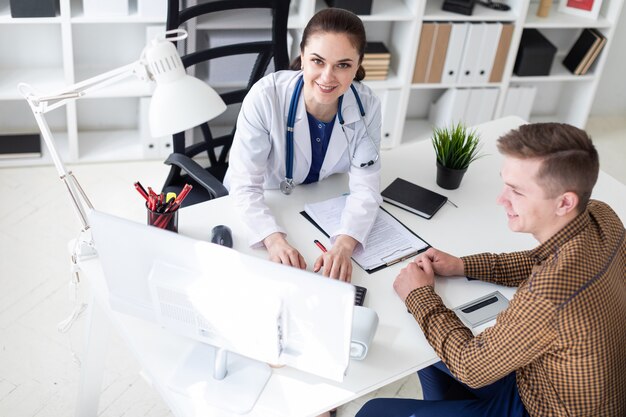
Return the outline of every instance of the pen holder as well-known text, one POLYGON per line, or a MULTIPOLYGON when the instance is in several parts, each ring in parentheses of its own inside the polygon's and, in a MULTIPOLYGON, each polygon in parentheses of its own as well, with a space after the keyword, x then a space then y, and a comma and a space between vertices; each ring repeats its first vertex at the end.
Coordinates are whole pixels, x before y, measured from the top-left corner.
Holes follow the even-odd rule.
POLYGON ((163 213, 151 210, 146 206, 147 212, 147 224, 153 226, 172 231, 176 233, 178 232, 178 209, 165 213, 163 213))

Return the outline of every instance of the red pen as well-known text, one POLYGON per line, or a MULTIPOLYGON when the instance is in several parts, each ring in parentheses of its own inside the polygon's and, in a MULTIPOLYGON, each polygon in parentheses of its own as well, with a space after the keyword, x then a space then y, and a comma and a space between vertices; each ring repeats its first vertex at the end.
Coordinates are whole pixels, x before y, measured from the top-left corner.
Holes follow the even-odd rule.
POLYGON ((145 190, 138 181, 134 185, 137 190, 143 197, 147 201, 149 201, 149 197, 145 190))
POLYGON ((314 242, 323 253, 327 252, 327 250, 323 244, 318 240, 314 240, 314 242))

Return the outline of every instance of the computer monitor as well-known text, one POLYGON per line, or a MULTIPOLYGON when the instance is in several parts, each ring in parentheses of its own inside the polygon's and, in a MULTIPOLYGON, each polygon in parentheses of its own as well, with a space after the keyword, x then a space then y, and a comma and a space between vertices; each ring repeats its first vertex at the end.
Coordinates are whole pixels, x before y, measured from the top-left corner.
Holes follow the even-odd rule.
POLYGON ((354 301, 354 287, 346 283, 326 278, 313 273, 274 263, 205 241, 200 241, 168 231, 138 223, 93 210, 89 215, 89 222, 108 288, 110 305, 114 310, 156 322, 171 331, 199 341, 170 381, 169 387, 201 401, 240 413, 246 413, 253 407, 271 373, 267 364, 285 365, 340 382, 348 366, 354 301))

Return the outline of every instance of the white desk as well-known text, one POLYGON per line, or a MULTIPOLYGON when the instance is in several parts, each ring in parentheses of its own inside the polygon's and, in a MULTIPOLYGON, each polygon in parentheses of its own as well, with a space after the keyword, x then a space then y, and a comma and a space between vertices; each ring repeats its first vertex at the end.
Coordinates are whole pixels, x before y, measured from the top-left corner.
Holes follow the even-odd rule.
MULTIPOLYGON (((276 369, 252 412, 246 416, 283 416, 287 417, 312 416, 352 400, 436 362, 438 359, 420 329, 392 289, 393 281, 405 261, 370 275, 355 265, 352 282, 368 288, 365 304, 379 313, 380 325, 365 361, 351 361, 347 375, 342 383, 336 383, 289 368, 276 369)), ((532 248, 537 244, 531 236, 508 231, 504 210, 494 202, 501 187, 499 172, 501 159, 495 147, 497 137, 523 122, 518 118, 506 118, 482 125, 478 128, 485 142, 483 151, 489 154, 471 165, 459 189, 453 191, 443 190, 436 186, 434 152, 429 142, 418 142, 382 152, 382 188, 399 176, 447 195, 459 208, 447 204, 429 221, 385 203, 385 208, 433 246, 457 255, 486 251, 503 252, 532 248)), ((99 262, 96 258, 80 265, 94 287, 94 298, 87 334, 88 346, 84 362, 77 414, 82 417, 96 415, 107 332, 107 323, 111 322, 127 343, 157 390, 176 416, 231 416, 231 414, 199 404, 193 404, 187 398, 168 389, 166 383, 186 351, 196 342, 165 332, 156 326, 109 310, 99 262)), ((289 234, 288 239, 304 256, 310 269, 320 250, 312 242, 317 239, 327 243, 327 238, 299 214, 305 201, 319 201, 347 191, 347 177, 336 176, 320 183, 297 187, 292 195, 285 196, 276 191, 266 193, 268 203, 289 234)), ((243 226, 232 209, 231 198, 226 197, 183 209, 179 215, 179 233, 208 241, 211 228, 218 224, 227 224, 232 230, 236 250, 266 258, 266 251, 249 249, 243 226)), ((460 278, 438 279, 436 289, 449 307, 454 307, 499 288, 509 299, 515 290, 460 278)), ((622 220, 626 219, 626 186, 601 172, 594 196, 607 202, 618 212, 622 220)))

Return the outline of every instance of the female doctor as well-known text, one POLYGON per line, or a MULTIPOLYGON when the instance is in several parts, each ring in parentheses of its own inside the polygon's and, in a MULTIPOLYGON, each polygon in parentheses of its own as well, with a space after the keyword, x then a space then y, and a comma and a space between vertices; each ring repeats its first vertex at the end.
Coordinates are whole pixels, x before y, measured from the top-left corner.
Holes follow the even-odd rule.
POLYGON ((357 16, 343 9, 327 8, 314 15, 305 28, 300 46, 300 55, 291 66, 291 70, 269 74, 254 85, 244 100, 238 117, 236 133, 230 153, 229 169, 226 175, 225 184, 249 230, 251 246, 266 246, 271 261, 306 269, 306 264, 302 255, 288 243, 285 231, 281 228, 264 202, 263 189, 281 189, 285 199, 296 185, 319 181, 335 173, 349 173, 349 195, 341 217, 341 226, 331 237, 332 247, 315 261, 313 271, 349 282, 352 271, 351 255, 358 244, 363 244, 374 222, 380 202, 380 102, 368 87, 359 82, 366 75, 361 65, 366 40, 363 24, 357 16))

